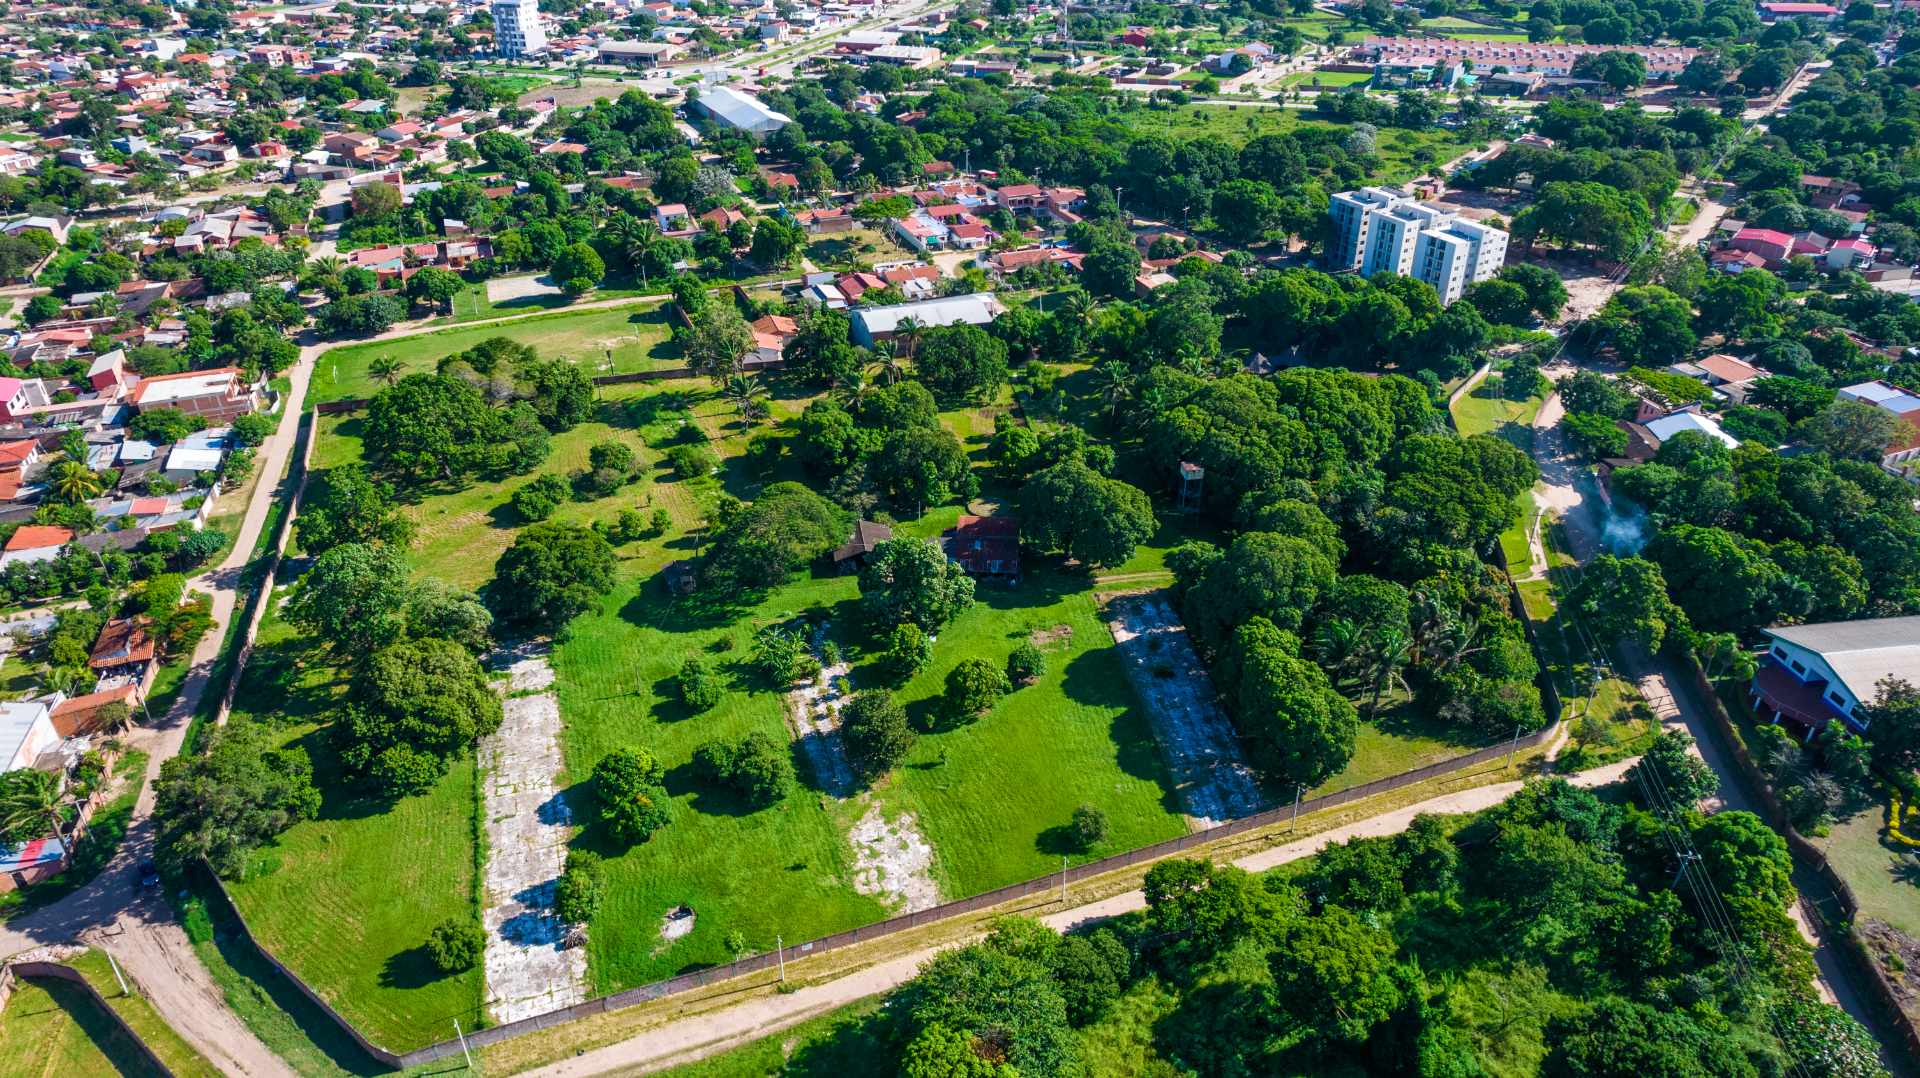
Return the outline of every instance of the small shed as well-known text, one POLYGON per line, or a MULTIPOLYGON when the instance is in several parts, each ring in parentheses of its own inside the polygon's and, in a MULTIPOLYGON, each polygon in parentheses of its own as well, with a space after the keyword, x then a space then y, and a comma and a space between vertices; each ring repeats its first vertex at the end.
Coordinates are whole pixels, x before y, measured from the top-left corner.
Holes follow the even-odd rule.
POLYGON ((695 563, 690 560, 683 559, 670 562, 664 570, 665 583, 670 593, 679 596, 690 595, 698 589, 698 572, 695 563))
POLYGON ((832 552, 832 559, 836 566, 844 572, 855 571, 879 544, 892 538, 891 528, 883 524, 862 519, 856 522, 849 540, 832 552))

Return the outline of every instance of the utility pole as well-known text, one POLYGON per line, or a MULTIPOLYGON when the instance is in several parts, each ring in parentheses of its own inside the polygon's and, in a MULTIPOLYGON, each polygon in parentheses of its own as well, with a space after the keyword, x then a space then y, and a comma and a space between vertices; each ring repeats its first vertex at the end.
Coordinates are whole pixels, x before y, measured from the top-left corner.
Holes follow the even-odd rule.
POLYGON ((466 1063, 467 1069, 472 1070, 473 1066, 470 1050, 464 1036, 457 1018, 452 1020, 456 1030, 456 1036, 460 1043, 466 1063))
POLYGON ((779 971, 779 979, 783 984, 786 979, 784 964, 783 940, 781 936, 776 934, 776 952, 779 971))
POLYGON ((132 994, 115 960, 109 951, 102 948, 102 953, 106 956, 123 996, 127 996, 132 994))
POLYGON ((1068 858, 1064 854, 1061 859, 1060 882, 1060 900, 1063 910, 1066 906, 1067 901, 1066 890, 1066 877, 1068 858))
POLYGON ((1297 819, 1300 805, 1304 789, 1304 786, 1296 785, 1296 795, 1292 814, 1289 827, 1290 831, 1297 830, 1297 819))
POLYGON ((1511 743, 1507 763, 1508 768, 1513 767, 1514 758, 1517 751, 1517 743, 1521 736, 1521 726, 1517 723, 1513 739, 1511 743))

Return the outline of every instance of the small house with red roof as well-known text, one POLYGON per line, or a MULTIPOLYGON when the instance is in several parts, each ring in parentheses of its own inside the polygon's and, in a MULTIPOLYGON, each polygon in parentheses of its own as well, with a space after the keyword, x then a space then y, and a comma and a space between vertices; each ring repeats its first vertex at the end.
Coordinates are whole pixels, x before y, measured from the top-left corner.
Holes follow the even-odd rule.
POLYGON ((29 524, 21 526, 9 538, 0 557, 0 568, 13 564, 51 561, 58 557, 62 549, 73 541, 74 533, 65 527, 29 524))
POLYGON ((972 575, 1016 579, 1020 572, 1019 530, 1017 518, 1005 515, 980 516, 962 514, 954 527, 942 534, 942 545, 947 555, 972 575))

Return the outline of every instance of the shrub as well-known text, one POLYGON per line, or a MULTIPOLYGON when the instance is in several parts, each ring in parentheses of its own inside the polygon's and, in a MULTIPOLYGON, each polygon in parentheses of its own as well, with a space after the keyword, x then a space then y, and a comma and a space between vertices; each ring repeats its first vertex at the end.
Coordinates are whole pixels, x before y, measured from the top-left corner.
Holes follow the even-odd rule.
POLYGON ((974 657, 964 660, 947 675, 945 697, 952 717, 959 721, 968 721, 989 711, 1010 688, 1007 678, 1000 667, 983 658, 974 657))
POLYGON ((752 664, 769 683, 777 687, 784 687, 806 675, 817 667, 799 631, 772 624, 760 630, 755 637, 752 664))
POLYGON ((1038 648, 1029 641, 1021 643, 1010 655, 1007 664, 1007 676, 1010 683, 1021 685, 1032 684, 1045 674, 1045 660, 1038 648))
POLYGON ((704 743, 694 752, 694 765, 705 781, 731 789, 753 807, 762 808, 777 803, 789 793, 796 778, 788 747, 763 732, 755 731, 733 740, 718 739, 704 743))
POLYGON ((575 849, 568 852, 563 873, 555 887, 555 912, 563 921, 572 924, 583 924, 591 920, 599 908, 605 893, 605 871, 600 856, 586 850, 575 849))
POLYGON ((1110 823, 1106 813, 1091 804, 1082 804, 1075 809, 1071 816, 1070 825, 1074 836, 1082 850, 1089 849, 1106 839, 1110 832, 1110 823))
POLYGON ((448 918, 435 926, 429 934, 426 945, 428 954, 435 967, 444 974, 458 973, 474 968, 483 953, 485 938, 483 928, 472 921, 459 918, 448 918))
POLYGON ((933 652, 932 639, 918 626, 908 621, 895 626, 886 637, 879 663, 884 674, 896 683, 906 682, 931 660, 933 652))
POLYGON ((618 749, 603 757, 594 767, 593 778, 601 818, 615 840, 628 843, 642 842, 671 821, 670 801, 662 785, 663 770, 652 754, 642 749, 618 749))
POLYGON ((718 457, 709 449, 702 445, 682 444, 670 448, 665 455, 674 472, 683 478, 695 478, 712 474, 719 466, 718 457))
POLYGON ((904 758, 914 743, 915 735, 909 727, 904 709, 885 690, 867 690, 856 695, 840 710, 841 733, 850 761, 863 777, 870 780, 890 770, 904 758))
POLYGON ((518 488, 512 496, 512 504, 517 514, 525 521, 536 522, 548 519, 562 502, 566 501, 569 491, 565 481, 554 475, 542 475, 518 488))
POLYGON ((665 534, 672 524, 671 513, 664 507, 655 508, 649 519, 649 529, 652 536, 657 537, 665 534))
POLYGON ((684 661, 676 677, 676 687, 682 701, 689 709, 697 713, 707 711, 717 704, 722 691, 718 677, 707 663, 696 655, 684 661))

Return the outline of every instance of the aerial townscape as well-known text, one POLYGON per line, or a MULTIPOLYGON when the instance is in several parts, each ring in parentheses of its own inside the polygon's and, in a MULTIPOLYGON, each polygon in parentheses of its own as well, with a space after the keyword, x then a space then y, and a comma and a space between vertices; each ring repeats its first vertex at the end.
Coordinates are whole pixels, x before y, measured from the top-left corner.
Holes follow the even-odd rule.
POLYGON ((0 514, 0 1078, 433 1074, 848 1078, 1873 1078, 1920 1071, 1920 0, 409 0, 10 1, 0 9, 0 514))

